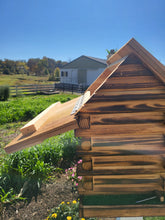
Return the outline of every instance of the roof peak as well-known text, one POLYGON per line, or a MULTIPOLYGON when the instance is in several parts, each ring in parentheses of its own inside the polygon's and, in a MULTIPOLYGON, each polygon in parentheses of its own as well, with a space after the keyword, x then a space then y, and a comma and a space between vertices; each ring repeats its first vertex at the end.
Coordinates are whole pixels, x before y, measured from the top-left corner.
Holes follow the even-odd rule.
POLYGON ((109 65, 114 63, 118 60, 119 60, 125 56, 127 56, 131 54, 132 53, 134 54, 141 59, 141 61, 147 65, 149 69, 151 69, 165 84, 165 69, 163 64, 159 61, 148 51, 139 43, 133 38, 132 38, 122 47, 114 54, 107 60, 107 62, 109 65))

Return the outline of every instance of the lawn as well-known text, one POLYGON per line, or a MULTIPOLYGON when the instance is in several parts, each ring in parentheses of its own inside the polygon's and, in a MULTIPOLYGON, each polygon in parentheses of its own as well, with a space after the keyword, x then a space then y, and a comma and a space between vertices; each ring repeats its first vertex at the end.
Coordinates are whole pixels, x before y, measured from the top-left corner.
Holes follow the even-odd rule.
POLYGON ((32 76, 30 75, 28 76, 24 74, 24 75, 19 74, 15 75, 6 75, 2 74, 1 76, 0 74, 1 79, 0 81, 0 85, 6 85, 11 86, 20 85, 37 84, 48 84, 53 82, 48 81, 48 77, 50 76, 32 76))

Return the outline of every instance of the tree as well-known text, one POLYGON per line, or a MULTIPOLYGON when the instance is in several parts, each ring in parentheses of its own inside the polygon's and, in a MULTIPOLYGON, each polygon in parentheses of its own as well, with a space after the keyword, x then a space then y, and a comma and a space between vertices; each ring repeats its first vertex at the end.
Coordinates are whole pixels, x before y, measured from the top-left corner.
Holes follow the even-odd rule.
POLYGON ((107 53, 108 53, 107 58, 107 59, 117 52, 117 49, 112 49, 110 50, 106 49, 107 53))
POLYGON ((60 70, 57 66, 54 71, 55 82, 56 81, 60 81, 60 70))

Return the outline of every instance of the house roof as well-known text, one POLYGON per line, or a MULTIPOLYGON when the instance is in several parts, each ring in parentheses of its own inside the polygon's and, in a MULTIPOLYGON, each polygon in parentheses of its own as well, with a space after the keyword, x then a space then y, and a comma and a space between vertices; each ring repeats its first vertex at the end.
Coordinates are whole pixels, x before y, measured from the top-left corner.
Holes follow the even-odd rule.
POLYGON ((107 60, 105 59, 97 58, 89 56, 83 55, 79 57, 64 65, 61 69, 64 69, 68 67, 69 65, 78 60, 85 57, 86 58, 96 62, 104 65, 107 66, 107 60))
POLYGON ((90 59, 98 62, 103 64, 107 65, 107 60, 105 59, 97 58, 89 56, 85 56, 84 54, 84 57, 86 57, 90 59))
POLYGON ((145 49, 133 38, 124 45, 124 46, 108 59, 108 63, 109 65, 103 72, 86 91, 83 97, 74 99, 68 102, 54 106, 53 114, 48 114, 53 111, 51 109, 47 110, 43 115, 36 120, 34 119, 32 123, 29 123, 29 125, 22 129, 22 133, 8 145, 5 148, 6 152, 9 153, 20 150, 27 147, 40 143, 45 139, 65 132, 74 129, 78 128, 78 124, 76 118, 78 113, 84 106, 94 95, 97 91, 107 80, 122 64, 127 58, 130 54, 134 54, 165 84, 165 69, 163 64, 162 64, 145 49), (45 120, 45 113, 47 118, 45 120), (33 126, 29 129, 29 126, 33 126))

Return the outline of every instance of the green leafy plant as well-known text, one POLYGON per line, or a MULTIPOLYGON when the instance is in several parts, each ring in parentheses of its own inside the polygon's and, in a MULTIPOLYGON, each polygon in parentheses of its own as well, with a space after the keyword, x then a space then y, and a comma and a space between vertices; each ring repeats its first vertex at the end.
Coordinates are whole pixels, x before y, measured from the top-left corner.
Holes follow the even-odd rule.
POLYGON ((10 93, 10 91, 9 86, 0 86, 0 101, 7 101, 9 97, 10 93))
POLYGON ((1 187, 0 188, 0 200, 1 204, 11 203, 17 200, 22 200, 26 199, 22 197, 17 195, 13 194, 13 189, 12 188, 6 193, 4 189, 1 187))
MULTIPOLYGON (((0 173, 0 185, 4 190, 5 192, 9 192, 12 187, 13 191, 10 195, 14 194, 28 198, 30 200, 34 195, 36 199, 40 189, 43 181, 55 173, 61 173, 64 165, 69 164, 74 162, 74 158, 76 158, 76 154, 72 154, 72 159, 70 156, 70 152, 65 153, 66 147, 74 149, 78 143, 78 139, 74 137, 73 130, 66 133, 46 140, 42 144, 8 155, 4 156, 3 160, 1 160, 0 173), (68 162, 69 158, 71 160, 68 162)), ((73 149, 72 153, 75 152, 73 149)))

